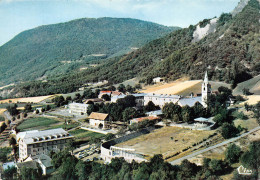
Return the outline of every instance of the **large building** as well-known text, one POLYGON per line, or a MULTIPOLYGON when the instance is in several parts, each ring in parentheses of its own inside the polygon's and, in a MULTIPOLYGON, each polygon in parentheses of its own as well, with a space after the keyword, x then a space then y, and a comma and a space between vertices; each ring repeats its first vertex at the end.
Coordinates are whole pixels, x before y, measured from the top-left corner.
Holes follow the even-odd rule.
POLYGON ((50 151, 53 151, 57 152, 62 150, 66 148, 66 143, 70 141, 73 137, 67 132, 61 128, 57 128, 59 129, 54 129, 42 131, 35 130, 31 131, 21 132, 17 134, 16 139, 19 146, 19 160, 22 161, 29 157, 33 158, 32 159, 36 158, 42 154, 44 154, 48 155, 50 151))
POLYGON ((89 105, 90 104, 76 103, 70 103, 68 106, 69 109, 69 113, 80 114, 85 114, 87 113, 87 109, 89 105))
POLYGON ((146 94, 144 97, 144 105, 146 105, 150 102, 148 101, 152 101, 155 105, 160 107, 161 109, 166 103, 170 103, 170 102, 174 103, 174 104, 178 102, 181 97, 182 96, 176 95, 171 95, 155 94, 146 94))

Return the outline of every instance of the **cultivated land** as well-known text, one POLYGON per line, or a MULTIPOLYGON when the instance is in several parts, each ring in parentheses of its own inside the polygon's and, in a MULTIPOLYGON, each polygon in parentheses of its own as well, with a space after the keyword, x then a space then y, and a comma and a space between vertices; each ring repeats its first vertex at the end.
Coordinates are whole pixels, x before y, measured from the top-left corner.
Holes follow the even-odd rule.
POLYGON ((52 125, 55 124, 59 123, 59 121, 53 119, 42 117, 37 117, 33 118, 29 118, 25 120, 19 125, 17 127, 18 130, 21 131, 36 130, 40 130, 48 128, 52 125))
MULTIPOLYGON (((165 94, 173 94, 187 96, 192 92, 195 94, 200 94, 201 92, 201 88, 202 80, 187 80, 187 78, 182 78, 170 83, 160 83, 150 86, 145 87, 141 92, 146 93, 165 94)), ((210 81, 210 83, 212 86, 212 91, 216 91, 220 86, 224 86, 230 88, 230 85, 222 82, 218 82, 210 81)))
POLYGON ((22 98, 18 98, 10 99, 0 100, 0 103, 10 103, 8 102, 15 103, 38 103, 47 99, 54 96, 55 95, 47 95, 49 96, 44 96, 32 97, 22 98))
POLYGON ((195 143, 202 141, 204 139, 209 138, 207 137, 215 132, 213 131, 198 131, 175 127, 164 127, 159 129, 158 129, 151 133, 146 135, 143 135, 134 139, 116 145, 116 146, 126 148, 130 148, 135 149, 137 153, 139 153, 150 156, 151 157, 155 154, 162 154, 165 158, 176 153, 181 151, 186 148, 191 146, 195 143))
POLYGON ((240 105, 244 105, 246 103, 250 104, 248 105, 253 105, 257 104, 260 100, 260 95, 249 95, 251 96, 246 96, 246 99, 249 99, 247 101, 240 103, 240 105))

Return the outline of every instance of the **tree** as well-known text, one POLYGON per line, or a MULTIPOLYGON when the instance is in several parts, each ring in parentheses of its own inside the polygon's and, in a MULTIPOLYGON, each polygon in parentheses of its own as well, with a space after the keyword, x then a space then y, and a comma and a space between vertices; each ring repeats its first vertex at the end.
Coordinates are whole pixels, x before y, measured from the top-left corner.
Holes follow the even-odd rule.
POLYGON ((37 108, 35 112, 37 114, 39 114, 39 110, 37 108))
POLYGON ((105 139, 107 141, 112 139, 115 138, 115 135, 111 133, 107 133, 109 134, 106 134, 105 139))
POLYGON ((136 89, 129 85, 126 86, 126 91, 130 93, 133 93, 135 90, 136 89))
POLYGON ((46 111, 49 111, 51 109, 50 105, 47 105, 46 107, 46 111))
POLYGON ((31 104, 26 104, 24 107, 24 112, 32 112, 32 108, 31 104))
POLYGON ((256 177, 259 177, 260 161, 260 141, 255 141, 251 143, 249 147, 249 150, 242 154, 240 160, 244 167, 249 168, 247 169, 252 169, 255 174, 256 177))
POLYGON ((5 170, 4 171, 2 175, 2 178, 5 180, 11 180, 16 179, 14 176, 16 172, 17 174, 17 170, 16 167, 12 166, 12 167, 7 166, 9 167, 5 170))
POLYGON ((40 167, 37 168, 39 169, 28 168, 24 166, 21 168, 20 177, 23 180, 33 180, 40 179, 42 176, 42 172, 40 167))
POLYGON ((119 92, 121 92, 125 93, 126 92, 126 88, 124 84, 120 84, 117 89, 118 89, 119 92))
POLYGON ((115 86, 109 86, 108 89, 110 91, 115 91, 116 90, 115 86))
POLYGON ((151 101, 150 100, 146 106, 144 106, 144 111, 146 112, 158 110, 160 109, 159 106, 155 106, 155 104, 151 101))
POLYGON ((237 136, 237 135, 239 132, 239 131, 233 124, 225 123, 222 125, 221 132, 221 136, 222 134, 223 138, 227 139, 237 136))
POLYGON ((123 118, 124 121, 127 122, 128 122, 128 120, 132 119, 138 116, 138 113, 136 109, 134 108, 129 107, 125 109, 122 114, 123 118))
POLYGON ((111 99, 111 97, 107 94, 103 94, 101 98, 105 100, 106 101, 110 101, 111 99))
POLYGON ((182 111, 181 112, 183 121, 189 123, 194 121, 194 116, 195 118, 194 113, 194 112, 192 108, 186 105, 187 106, 182 107, 182 111))
POLYGON ((241 151, 240 147, 234 144, 230 144, 227 148, 225 152, 225 157, 227 161, 231 164, 238 162, 241 152, 241 151))
POLYGON ((90 89, 89 88, 87 89, 83 92, 83 97, 88 99, 93 98, 95 97, 95 93, 90 89))
POLYGON ((256 118, 258 122, 259 125, 260 123, 260 101, 254 106, 253 110, 255 119, 256 118))
POLYGON ((117 102, 118 106, 120 106, 124 109, 128 107, 134 107, 136 105, 135 98, 133 95, 128 95, 124 98, 118 99, 117 102))

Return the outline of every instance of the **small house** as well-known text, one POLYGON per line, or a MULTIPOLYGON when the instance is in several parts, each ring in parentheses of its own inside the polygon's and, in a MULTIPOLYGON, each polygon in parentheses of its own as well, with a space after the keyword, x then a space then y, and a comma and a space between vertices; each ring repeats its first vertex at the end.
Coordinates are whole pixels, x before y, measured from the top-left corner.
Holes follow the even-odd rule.
POLYGON ((108 120, 108 116, 109 118, 108 114, 93 112, 92 112, 89 117, 88 116, 90 126, 95 127, 93 128, 105 129, 109 129, 108 120))

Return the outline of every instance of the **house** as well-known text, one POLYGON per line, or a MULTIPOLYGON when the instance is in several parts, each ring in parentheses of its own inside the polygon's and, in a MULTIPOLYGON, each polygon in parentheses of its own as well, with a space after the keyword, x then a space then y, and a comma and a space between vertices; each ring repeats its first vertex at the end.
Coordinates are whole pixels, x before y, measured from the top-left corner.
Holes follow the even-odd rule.
POLYGON ((87 112, 87 111, 89 104, 77 103, 73 103, 75 102, 71 103, 68 105, 69 111, 69 113, 80 114, 86 114, 87 112))
POLYGON ((41 154, 36 161, 38 162, 42 170, 42 174, 45 175, 50 174, 54 171, 54 167, 51 162, 53 160, 50 157, 44 154, 41 154))
POLYGON ((155 77, 157 78, 153 78, 153 82, 156 83, 163 82, 164 81, 163 78, 159 77, 155 77))
POLYGON ((98 94, 98 98, 102 98, 103 95, 106 94, 111 97, 122 95, 124 93, 122 93, 118 91, 100 91, 99 96, 98 94))
POLYGON ((95 127, 93 128, 105 129, 109 129, 110 127, 108 123, 108 114, 93 112, 92 112, 89 117, 88 116, 90 126, 95 127))
POLYGON ((15 162, 5 162, 7 163, 3 163, 2 167, 3 165, 3 169, 4 171, 8 169, 9 168, 15 167, 16 166, 15 162))
MULTIPOLYGON (((134 96, 135 98, 136 106, 139 107, 143 107, 144 105, 144 97, 147 95, 144 93, 138 93, 134 94, 128 94, 134 96)), ((116 103, 118 99, 121 99, 126 97, 128 95, 120 94, 122 95, 114 96, 111 98, 111 102, 116 103)))
POLYGON ((155 122, 161 119, 159 117, 149 116, 147 117, 135 118, 131 120, 130 121, 130 125, 132 125, 134 123, 139 123, 144 121, 147 120, 155 122))
POLYGON ((33 169, 38 170, 40 170, 40 168, 39 164, 35 161, 26 161, 28 162, 24 162, 16 163, 17 173, 21 174, 19 173, 21 173, 21 169, 24 167, 33 169))
POLYGON ((24 161, 26 159, 31 156, 32 160, 38 157, 39 155, 44 154, 48 154, 52 151, 58 152, 66 148, 66 144, 74 137, 69 134, 69 133, 61 128, 57 128, 59 129, 54 129, 41 131, 37 130, 21 132, 16 135, 16 139, 19 146, 19 159, 20 161, 24 161))

